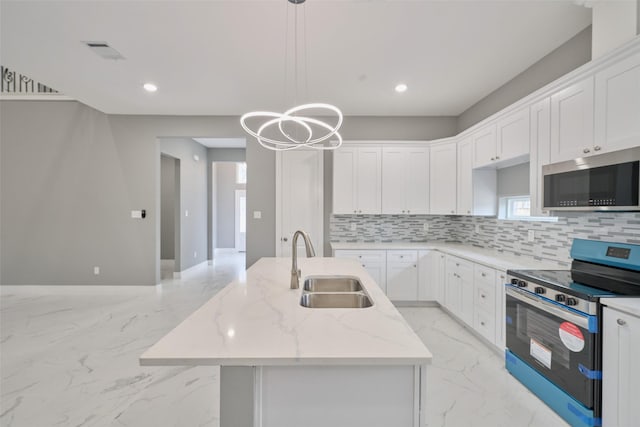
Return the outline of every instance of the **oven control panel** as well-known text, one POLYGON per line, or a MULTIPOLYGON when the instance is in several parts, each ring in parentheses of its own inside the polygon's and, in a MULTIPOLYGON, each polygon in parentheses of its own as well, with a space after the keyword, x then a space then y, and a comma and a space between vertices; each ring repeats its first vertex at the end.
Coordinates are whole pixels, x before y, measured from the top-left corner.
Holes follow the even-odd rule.
POLYGON ((522 291, 532 295, 532 297, 543 298, 554 302, 561 305, 567 306, 575 310, 591 315, 597 315, 597 303, 560 291, 545 285, 525 280, 512 276, 508 276, 508 284, 522 291))

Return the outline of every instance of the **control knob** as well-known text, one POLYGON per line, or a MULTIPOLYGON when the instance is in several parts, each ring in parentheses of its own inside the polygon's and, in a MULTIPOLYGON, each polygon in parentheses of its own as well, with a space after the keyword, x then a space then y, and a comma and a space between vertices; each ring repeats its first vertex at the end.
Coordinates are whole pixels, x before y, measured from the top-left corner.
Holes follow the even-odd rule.
POLYGON ((527 287, 527 282, 523 280, 518 280, 517 285, 519 287, 527 287))
POLYGON ((578 304, 578 301, 574 298, 567 298, 566 304, 569 306, 574 306, 578 304))
POLYGON ((564 303, 566 300, 566 295, 562 294, 557 294, 555 298, 556 301, 564 303))
POLYGON ((546 290, 545 289, 544 287, 535 287, 534 292, 537 294, 544 294, 546 290))

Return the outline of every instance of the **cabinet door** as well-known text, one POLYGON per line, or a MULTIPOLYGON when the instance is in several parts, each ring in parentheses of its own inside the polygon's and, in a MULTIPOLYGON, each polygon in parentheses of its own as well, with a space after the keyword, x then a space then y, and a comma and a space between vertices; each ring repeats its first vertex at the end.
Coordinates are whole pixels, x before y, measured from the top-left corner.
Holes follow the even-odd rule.
POLYGON ((455 214, 456 210, 457 176, 457 170, 456 166, 457 160, 457 145, 455 141, 453 142, 432 146, 430 156, 430 214, 448 215, 455 214))
POLYGON ((637 146, 640 139, 640 53, 619 62, 595 75, 595 143, 594 150, 598 147, 607 152, 637 146))
POLYGON ((334 254, 336 258, 345 258, 357 260, 361 265, 380 287, 384 291, 386 292, 386 251, 382 250, 336 250, 334 254))
POLYGON ((474 289, 473 264, 467 261, 463 261, 459 263, 458 269, 458 273, 460 281, 461 305, 461 311, 460 316, 463 321, 473 327, 474 317, 474 298, 475 294, 474 289))
POLYGON ((460 284, 457 272, 457 258, 447 255, 446 258, 445 279, 445 283, 444 306, 452 313, 459 317, 461 304, 460 284))
POLYGON ((458 143, 457 158, 457 214, 462 215, 468 215, 472 214, 473 202, 473 184, 472 180, 473 158, 473 141, 470 137, 462 140, 458 143))
POLYGON ((551 146, 550 157, 551 163, 573 159, 593 154, 593 145, 594 89, 593 76, 551 95, 551 146))
POLYGON ((446 266, 445 255, 441 253, 437 252, 433 254, 431 274, 431 279, 434 284, 435 282, 435 299, 439 304, 444 305, 445 303, 446 275, 446 266))
POLYGON ((496 270, 495 307, 495 328, 496 326, 495 335, 496 339, 495 342, 499 349, 504 350, 506 347, 505 335, 506 331, 505 318, 505 306, 506 302, 505 295, 506 273, 505 271, 496 270))
POLYGON ((529 153, 529 140, 530 136, 529 123, 529 112, 528 108, 516 112, 498 121, 497 126, 497 145, 496 160, 501 161, 508 160, 528 155, 529 153))
POLYGON ((383 170, 382 179, 382 214, 396 214, 405 213, 405 167, 406 153, 404 149, 400 147, 396 148, 385 147, 382 151, 382 166, 383 170))
POLYGON ((381 160, 381 148, 370 148, 358 147, 357 152, 356 194, 357 213, 362 214, 381 214, 381 171, 382 167, 381 160))
POLYGON ((640 318, 606 307, 603 311, 603 356, 602 389, 603 401, 602 426, 628 426, 637 425, 638 421, 637 412, 637 404, 640 400, 640 368, 637 363, 637 356, 640 352, 640 318))
POLYGON ((491 124, 479 130, 472 135, 474 147, 474 167, 482 167, 492 165, 496 160, 496 124, 491 124))
POLYGON ((418 301, 442 301, 441 293, 440 289, 444 289, 442 285, 444 269, 444 263, 439 261, 444 261, 444 255, 439 252, 432 250, 422 250, 418 252, 418 301))
POLYGON ((416 301, 418 297, 418 284, 417 251, 387 251, 387 295, 391 300, 400 301, 416 301))
POLYGON ((333 206, 332 210, 334 214, 352 214, 356 213, 355 197, 356 171, 356 148, 342 147, 338 150, 333 151, 333 206))
POLYGON ((531 134, 530 141, 530 208, 531 216, 538 216, 549 215, 549 210, 542 210, 543 202, 543 189, 542 166, 550 163, 550 99, 547 98, 530 107, 530 130, 531 134))
POLYGON ((405 203, 406 213, 411 214, 429 214, 429 147, 416 147, 405 149, 405 161, 404 165, 405 175, 405 180, 403 188, 405 195, 405 203))

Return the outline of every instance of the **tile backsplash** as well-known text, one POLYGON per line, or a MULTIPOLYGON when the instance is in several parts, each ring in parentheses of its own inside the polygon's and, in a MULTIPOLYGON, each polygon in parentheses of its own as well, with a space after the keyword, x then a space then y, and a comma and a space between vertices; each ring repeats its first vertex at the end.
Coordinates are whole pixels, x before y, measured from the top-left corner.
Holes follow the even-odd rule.
POLYGON ((437 241, 456 242, 505 252, 516 255, 532 257, 536 259, 556 262, 568 266, 571 260, 569 253, 573 238, 640 244, 640 213, 568 213, 558 218, 557 222, 499 220, 494 217, 442 216, 420 215, 413 216, 391 215, 332 215, 330 221, 330 242, 414 242, 437 241), (533 230, 535 235, 533 243, 527 240, 529 230, 533 230), (424 231, 424 224, 428 224, 428 231, 424 231))

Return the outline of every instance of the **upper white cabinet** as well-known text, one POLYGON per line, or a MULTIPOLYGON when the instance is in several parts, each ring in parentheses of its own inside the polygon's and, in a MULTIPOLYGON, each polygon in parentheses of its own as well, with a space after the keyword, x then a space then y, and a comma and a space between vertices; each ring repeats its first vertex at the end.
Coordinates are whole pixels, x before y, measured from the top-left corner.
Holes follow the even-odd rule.
POLYGON ((333 214, 381 214, 381 197, 382 149, 378 147, 343 147, 333 152, 333 214))
POLYGON ((457 141, 450 141, 448 142, 431 145, 429 174, 430 190, 430 214, 450 215, 456 213, 457 193, 457 141))
POLYGON ((550 159, 551 163, 573 159, 599 152, 601 146, 594 146, 593 138, 594 104, 594 88, 593 75, 551 95, 551 142, 550 159))
POLYGON ((549 210, 542 210, 543 202, 542 197, 543 183, 541 170, 543 165, 550 163, 550 139, 551 135, 550 116, 550 99, 546 98, 530 107, 530 211, 532 216, 540 216, 549 215, 549 210))
POLYGON ((505 161, 522 158, 529 154, 530 142, 530 129, 529 108, 524 108, 509 115, 499 120, 496 125, 497 132, 496 151, 496 161, 505 161))
POLYGON ((495 169, 473 169, 473 151, 474 149, 473 140, 470 136, 458 142, 457 157, 457 214, 462 215, 495 215, 497 210, 497 173, 495 169))
POLYGON ((429 147, 423 146, 421 147, 386 147, 382 149, 382 214, 429 214, 429 147))
POLYGON ((477 168, 487 166, 493 164, 496 160, 496 126, 494 122, 473 133, 471 137, 473 141, 474 151, 474 156, 473 167, 477 168))
POLYGON ((609 67, 595 75, 595 134, 594 149, 599 146, 602 152, 608 152, 640 145, 640 52, 609 67))

